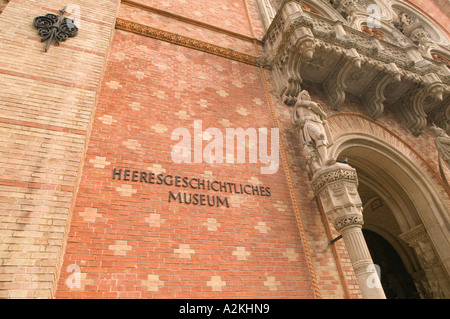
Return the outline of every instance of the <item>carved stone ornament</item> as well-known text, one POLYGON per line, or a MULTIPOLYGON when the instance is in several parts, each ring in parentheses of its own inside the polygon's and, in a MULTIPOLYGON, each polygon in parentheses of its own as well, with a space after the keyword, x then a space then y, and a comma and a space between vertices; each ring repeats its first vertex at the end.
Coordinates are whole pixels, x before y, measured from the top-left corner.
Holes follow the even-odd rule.
POLYGON ((427 232, 423 224, 421 224, 398 236, 410 246, 410 247, 414 249, 423 268, 420 272, 416 274, 414 279, 420 291, 421 295, 425 298, 432 298, 445 299, 441 285, 445 286, 445 282, 448 281, 448 277, 444 275, 441 263, 431 243, 427 232))
POLYGON ((450 169, 450 137, 443 129, 433 125, 431 128, 434 133, 435 133, 436 137, 436 147, 440 156, 448 168, 450 169))
POLYGON ((396 28, 404 34, 405 34, 408 27, 413 24, 417 22, 417 18, 412 16, 406 12, 398 11, 397 13, 398 17, 398 21, 393 23, 396 28))
POLYGON ((329 0, 330 4, 332 4, 335 9, 350 23, 353 23, 354 18, 357 13, 365 12, 365 7, 366 9, 368 5, 365 0, 329 0))
POLYGON ((423 225, 419 225, 400 235, 399 235, 402 240, 406 242, 409 246, 413 247, 417 245, 421 242, 428 242, 428 236, 425 228, 423 225))
POLYGON ((41 42, 47 41, 47 44, 45 48, 45 52, 47 52, 51 43, 54 39, 56 45, 67 40, 70 37, 75 37, 78 33, 78 29, 75 24, 73 20, 64 17, 66 7, 59 11, 59 16, 50 13, 43 16, 39 16, 35 18, 33 22, 36 29, 38 29, 38 32, 41 37, 41 42))

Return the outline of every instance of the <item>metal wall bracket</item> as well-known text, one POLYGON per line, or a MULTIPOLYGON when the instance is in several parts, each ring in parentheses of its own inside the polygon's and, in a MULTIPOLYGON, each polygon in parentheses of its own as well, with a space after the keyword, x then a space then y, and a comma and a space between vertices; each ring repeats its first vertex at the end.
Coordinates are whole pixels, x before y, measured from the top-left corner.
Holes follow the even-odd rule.
POLYGON ((41 37, 41 42, 47 41, 47 44, 45 48, 45 52, 47 52, 52 41, 55 40, 55 44, 59 45, 60 42, 64 42, 70 37, 75 37, 78 33, 78 29, 75 25, 73 19, 65 18, 64 15, 66 12, 66 6, 61 10, 59 10, 59 16, 49 13, 44 16, 39 16, 35 18, 33 22, 36 29, 38 29, 38 32, 41 37))
POLYGON ((330 241, 329 244, 332 245, 341 239, 342 239, 342 235, 339 236, 330 241))

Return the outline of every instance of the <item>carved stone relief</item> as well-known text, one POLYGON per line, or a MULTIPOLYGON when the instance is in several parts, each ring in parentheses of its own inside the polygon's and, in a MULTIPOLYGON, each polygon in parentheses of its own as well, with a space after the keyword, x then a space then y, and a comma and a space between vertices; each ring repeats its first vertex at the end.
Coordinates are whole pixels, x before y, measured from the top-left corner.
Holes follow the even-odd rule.
POLYGON ((353 23, 356 14, 359 13, 365 13, 369 2, 365 0, 329 0, 330 4, 332 4, 335 9, 351 24, 353 23))
POLYGON ((442 299, 445 298, 442 290, 441 285, 448 281, 445 277, 441 264, 432 246, 425 228, 422 224, 413 228, 407 232, 400 235, 400 238, 406 242, 411 247, 415 250, 423 269, 413 275, 416 285, 423 298, 438 298, 442 299))
MULTIPOLYGON (((401 10, 403 4, 396 0, 388 1, 396 4, 385 17, 382 29, 375 29, 361 23, 361 17, 367 17, 366 7, 376 0, 318 0, 314 2, 334 7, 346 20, 338 20, 317 12, 297 1, 272 0, 272 4, 278 11, 264 38, 267 66, 272 69, 279 95, 283 103, 292 108, 292 120, 296 127, 314 192, 321 202, 327 216, 343 237, 361 287, 369 274, 366 267, 372 262, 360 229, 363 223, 362 204, 357 189, 358 183, 355 169, 347 165, 328 159, 327 147, 333 140, 326 126, 326 116, 319 104, 311 100, 307 92, 302 89, 302 81, 307 80, 321 85, 328 98, 330 107, 337 110, 345 103, 347 93, 358 96, 368 116, 376 120, 384 114, 385 104, 392 107, 403 121, 406 128, 415 136, 419 136, 431 120, 448 131, 450 126, 450 71, 444 63, 433 60, 429 53, 432 48, 439 52, 447 52, 449 47, 436 42, 437 33, 409 10, 401 10)), ((424 269, 414 274, 417 285, 423 296, 443 296, 438 284, 444 276, 444 272, 428 238, 422 234, 410 243, 419 257, 424 269)), ((376 293, 377 298, 384 298, 382 291, 376 293)), ((448 140, 441 142, 446 148, 448 140)), ((409 234, 403 237, 408 242, 409 234)), ((372 292, 364 291, 367 297, 372 292)))

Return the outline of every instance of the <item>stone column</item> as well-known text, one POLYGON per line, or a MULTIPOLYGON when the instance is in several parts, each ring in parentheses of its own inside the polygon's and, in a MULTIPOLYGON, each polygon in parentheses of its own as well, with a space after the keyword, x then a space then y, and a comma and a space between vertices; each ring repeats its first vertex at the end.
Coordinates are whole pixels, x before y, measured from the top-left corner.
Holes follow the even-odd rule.
POLYGON ((357 190, 358 183, 356 170, 346 164, 338 163, 322 167, 314 173, 311 183, 314 191, 320 200, 327 216, 334 225, 335 229, 341 234, 346 246, 362 295, 364 299, 384 299, 386 298, 362 232, 363 217, 362 212, 362 203, 357 190))

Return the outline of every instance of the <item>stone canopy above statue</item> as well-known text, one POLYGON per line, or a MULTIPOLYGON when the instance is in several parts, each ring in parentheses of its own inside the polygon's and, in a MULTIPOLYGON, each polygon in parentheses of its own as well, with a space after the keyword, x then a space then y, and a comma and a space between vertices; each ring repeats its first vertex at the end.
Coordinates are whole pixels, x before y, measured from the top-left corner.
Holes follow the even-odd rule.
POLYGON ((298 1, 275 1, 278 11, 268 29, 264 39, 266 66, 272 69, 280 98, 288 106, 294 106, 298 96, 302 89, 301 84, 304 80, 321 85, 329 100, 330 107, 338 111, 349 94, 360 98, 368 116, 375 120, 381 117, 386 107, 391 107, 403 121, 407 129, 415 136, 419 136, 427 125, 429 120, 450 133, 450 71, 445 62, 437 61, 431 57, 424 56, 423 50, 430 50, 431 43, 426 41, 418 40, 420 28, 416 26, 414 30, 407 29, 407 34, 416 38, 416 42, 406 38, 399 28, 407 22, 394 24, 399 18, 391 19, 390 26, 391 34, 382 33, 383 27, 376 33, 365 25, 359 30, 349 23, 335 20, 302 8, 298 1), (393 34, 404 39, 402 43, 393 40, 393 34))

